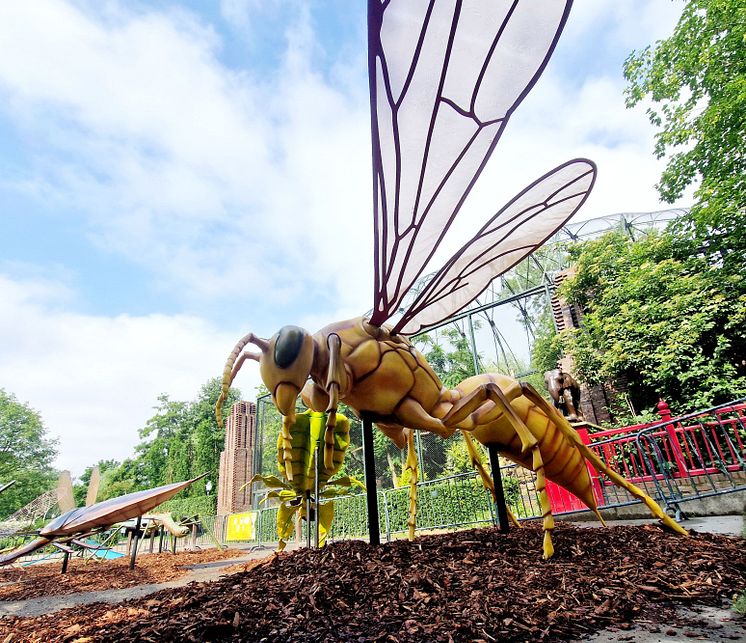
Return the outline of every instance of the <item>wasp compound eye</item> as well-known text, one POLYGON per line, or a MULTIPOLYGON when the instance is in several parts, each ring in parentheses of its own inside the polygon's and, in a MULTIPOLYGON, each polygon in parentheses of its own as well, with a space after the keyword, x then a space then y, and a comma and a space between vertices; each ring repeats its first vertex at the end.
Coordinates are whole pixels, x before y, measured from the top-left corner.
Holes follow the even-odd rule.
POLYGON ((274 348, 274 360, 276 365, 281 368, 287 368, 293 363, 300 353, 306 333, 305 329, 295 326, 286 326, 280 329, 274 348))

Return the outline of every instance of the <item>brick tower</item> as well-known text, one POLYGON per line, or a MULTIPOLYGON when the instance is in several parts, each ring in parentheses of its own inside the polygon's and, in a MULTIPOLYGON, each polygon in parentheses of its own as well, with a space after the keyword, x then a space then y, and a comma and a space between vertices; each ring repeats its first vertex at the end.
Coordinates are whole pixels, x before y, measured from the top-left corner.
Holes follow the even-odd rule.
POLYGON ((224 448, 220 456, 217 508, 218 515, 224 515, 246 511, 251 508, 250 486, 240 489, 254 476, 253 463, 256 430, 256 405, 247 401, 239 401, 233 405, 226 423, 224 448))

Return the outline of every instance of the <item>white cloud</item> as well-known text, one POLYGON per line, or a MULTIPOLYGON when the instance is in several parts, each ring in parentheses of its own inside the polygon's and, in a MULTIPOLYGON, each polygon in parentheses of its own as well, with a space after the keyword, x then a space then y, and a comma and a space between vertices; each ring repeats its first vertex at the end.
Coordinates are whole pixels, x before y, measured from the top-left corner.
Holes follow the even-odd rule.
POLYGON ((21 187, 44 185, 63 206, 74 204, 99 245, 149 269, 164 286, 197 300, 221 293, 220 283, 242 283, 248 295, 261 295, 269 301, 302 296, 309 285, 335 287, 338 266, 357 263, 356 240, 369 245, 369 215, 363 228, 353 215, 369 212, 370 193, 367 146, 367 98, 365 92, 345 86, 333 87, 304 62, 315 47, 304 12, 298 12, 297 23, 289 28, 285 67, 269 80, 223 68, 216 55, 218 44, 215 34, 183 13, 118 12, 116 21, 84 13, 58 0, 43 0, 33 6, 5 4, 0 11, 0 42, 6 55, 0 55, 0 94, 7 98, 15 120, 37 144, 41 174, 21 182, 21 187), (335 268, 326 249, 333 229, 349 241, 334 249, 335 268), (287 270, 297 278, 286 286, 274 289, 274 283, 287 283, 287 270))
MULTIPOLYGON (((39 152, 41 173, 21 182, 67 206, 74 202, 91 235, 104 250, 118 253, 152 273, 156 285, 193 303, 223 296, 226 284, 239 284, 246 299, 287 307, 293 301, 328 291, 331 300, 353 298, 358 311, 369 306, 372 277, 369 130, 363 42, 356 59, 336 59, 335 72, 324 78, 311 63, 319 50, 306 8, 292 12, 293 20, 286 28, 287 47, 282 66, 268 77, 229 69, 220 63, 221 38, 187 12, 132 11, 112 2, 107 13, 84 12, 60 0, 40 0, 32 5, 5 3, 0 10, 0 42, 10 55, 0 55, 0 90, 39 152)), ((584 77, 583 68, 576 70, 582 86, 570 93, 553 60, 543 79, 516 114, 471 202, 479 202, 473 222, 467 211, 455 235, 468 236, 483 218, 535 177, 569 157, 588 155, 598 161, 600 170, 596 191, 584 210, 584 216, 658 207, 653 185, 661 167, 652 157, 652 133, 641 110, 630 112, 623 107, 621 74, 584 77)), ((560 46, 569 49, 601 40, 623 52, 668 33, 680 8, 667 1, 618 3, 595 1, 577 2, 560 46)), ((223 0, 222 16, 236 25, 248 25, 259 8, 255 0, 223 0)))
MULTIPOLYGON (((59 296, 66 297, 65 287, 50 281, 14 281, 0 274, 0 355, 0 386, 38 410, 52 437, 60 437, 58 465, 79 475, 85 467, 101 459, 122 459, 131 455, 138 438, 138 431, 152 415, 159 394, 166 393, 174 400, 194 400, 200 388, 209 378, 221 375, 224 362, 237 338, 193 317, 160 315, 103 317, 70 313, 58 308, 59 296)), ((244 369, 239 385, 246 395, 252 396, 259 379, 256 370, 244 369)))

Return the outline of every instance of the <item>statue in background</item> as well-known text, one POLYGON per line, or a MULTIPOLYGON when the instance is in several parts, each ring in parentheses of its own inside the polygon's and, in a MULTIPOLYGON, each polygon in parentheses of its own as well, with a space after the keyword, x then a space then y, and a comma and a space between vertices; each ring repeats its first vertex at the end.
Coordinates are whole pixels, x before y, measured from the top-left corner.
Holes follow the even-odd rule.
POLYGON ((569 421, 581 421, 585 419, 580 408, 580 387, 578 383, 570 373, 563 371, 561 363, 558 363, 556 369, 545 372, 544 377, 546 385, 555 406, 569 421))

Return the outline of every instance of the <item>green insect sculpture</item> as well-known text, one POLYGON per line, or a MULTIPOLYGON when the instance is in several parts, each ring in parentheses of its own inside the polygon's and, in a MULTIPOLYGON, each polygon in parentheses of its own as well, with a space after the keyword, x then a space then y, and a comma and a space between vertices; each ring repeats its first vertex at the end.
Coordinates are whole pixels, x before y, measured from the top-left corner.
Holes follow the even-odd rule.
POLYGON ((348 494, 356 486, 364 490, 364 485, 353 477, 345 476, 331 479, 342 467, 345 455, 350 443, 350 422, 343 414, 337 414, 332 440, 331 458, 316 457, 316 448, 323 438, 326 425, 326 414, 310 411, 296 414, 294 423, 290 426, 290 445, 281 432, 278 438, 277 465, 282 477, 255 475, 250 482, 262 482, 270 489, 266 495, 264 501, 274 498, 280 501, 277 516, 278 551, 283 550, 293 533, 296 519, 299 516, 310 524, 309 519, 318 521, 319 531, 319 546, 323 546, 330 531, 334 516, 334 498, 348 494), (315 495, 318 482, 318 498, 315 495), (289 450, 291 458, 286 459, 289 450))

